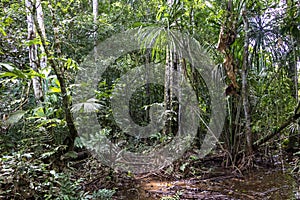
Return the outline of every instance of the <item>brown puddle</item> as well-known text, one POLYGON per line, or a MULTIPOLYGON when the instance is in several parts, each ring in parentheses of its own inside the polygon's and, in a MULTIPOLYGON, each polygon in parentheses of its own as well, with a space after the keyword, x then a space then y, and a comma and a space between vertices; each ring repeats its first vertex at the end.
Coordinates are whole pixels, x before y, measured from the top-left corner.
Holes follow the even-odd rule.
POLYGON ((157 180, 153 178, 146 178, 139 181, 134 187, 132 186, 128 188, 121 189, 115 199, 142 200, 157 200, 163 197, 180 197, 177 199, 239 199, 243 200, 252 199, 266 199, 275 200, 279 199, 281 200, 296 199, 296 193, 299 194, 299 188, 294 179, 290 174, 279 171, 271 171, 261 170, 249 174, 241 178, 235 178, 231 176, 223 176, 200 180, 195 179, 175 181, 157 180))

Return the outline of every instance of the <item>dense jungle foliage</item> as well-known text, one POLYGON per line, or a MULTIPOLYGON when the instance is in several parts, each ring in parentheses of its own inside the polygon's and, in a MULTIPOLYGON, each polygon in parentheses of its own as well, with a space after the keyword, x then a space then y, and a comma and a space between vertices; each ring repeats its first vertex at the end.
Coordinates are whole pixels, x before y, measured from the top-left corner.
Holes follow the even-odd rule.
MULTIPOLYGON (((216 164, 228 174, 242 175, 252 170, 277 168, 292 176, 296 187, 300 181, 300 127, 299 123, 300 111, 299 91, 300 45, 300 2, 295 0, 230 0, 226 1, 216 0, 100 0, 0 0, 0 199, 151 199, 188 199, 183 189, 171 195, 131 195, 137 189, 127 185, 145 177, 163 177, 170 180, 192 179, 197 180, 205 174, 210 174, 216 164), (123 151, 143 153, 158 149, 167 144, 182 131, 190 126, 182 125, 181 117, 186 113, 193 113, 181 105, 182 99, 189 98, 175 88, 181 84, 174 79, 174 73, 185 78, 196 97, 200 120, 195 120, 189 125, 197 127, 196 135, 182 156, 165 165, 160 163, 157 170, 140 174, 130 171, 120 171, 102 162, 90 151, 88 145, 95 145, 102 136, 120 148, 120 156, 123 151), (162 128, 143 137, 132 134, 117 122, 112 101, 116 96, 114 92, 125 75, 137 68, 147 67, 147 63, 155 63, 150 67, 159 66, 164 72, 163 84, 151 83, 135 86, 140 77, 126 81, 134 90, 128 102, 128 118, 124 117, 123 122, 131 120, 140 127, 145 127, 152 122, 150 113, 156 108, 164 108, 157 120, 165 120, 162 128), (77 90, 77 75, 85 71, 87 62, 109 62, 97 55, 106 50, 97 48, 111 37, 130 30, 136 30, 138 40, 142 42, 139 50, 132 51, 115 59, 102 73, 101 77, 91 90, 94 96, 82 103, 76 102, 77 90), (184 51, 194 53, 187 47, 183 51, 169 44, 177 43, 175 32, 183 33, 194 40, 212 62, 207 72, 200 71, 192 61, 184 58, 184 51), (217 121, 221 127, 220 135, 213 150, 204 157, 200 156, 205 135, 211 130, 208 125, 213 116, 224 114, 224 122, 217 121), (84 137, 84 129, 78 128, 76 112, 96 113, 100 128, 95 136, 84 137), (224 109, 217 113, 213 112, 213 97, 203 73, 209 73, 212 79, 217 73, 224 109)), ((106 153, 113 149, 100 146, 106 153)), ((237 192, 224 190, 227 196, 237 192)), ((177 146, 173 146, 172 153, 177 154, 177 146)), ((244 194, 241 199, 252 199, 244 194)), ((121 38, 113 38, 118 42, 121 38)))

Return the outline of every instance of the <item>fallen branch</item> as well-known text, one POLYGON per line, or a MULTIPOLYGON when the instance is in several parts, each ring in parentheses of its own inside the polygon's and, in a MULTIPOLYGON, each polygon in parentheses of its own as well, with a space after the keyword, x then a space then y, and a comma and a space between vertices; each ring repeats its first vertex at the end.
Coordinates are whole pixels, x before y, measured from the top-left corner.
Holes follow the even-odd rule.
POLYGON ((288 118, 279 128, 273 130, 272 132, 261 139, 260 139, 253 144, 253 148, 256 149, 258 149, 259 146, 265 143, 281 132, 283 130, 292 123, 297 121, 296 120, 300 117, 300 101, 299 101, 297 106, 293 115, 288 118))

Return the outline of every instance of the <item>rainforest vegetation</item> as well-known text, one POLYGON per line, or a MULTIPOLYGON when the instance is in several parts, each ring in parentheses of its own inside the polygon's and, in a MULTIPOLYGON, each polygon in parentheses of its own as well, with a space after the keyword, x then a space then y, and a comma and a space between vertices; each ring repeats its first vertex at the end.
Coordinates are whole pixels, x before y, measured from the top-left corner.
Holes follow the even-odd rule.
POLYGON ((299 89, 300 50, 300 2, 296 0, 165 0, 0 0, 0 199, 192 199, 300 199, 300 112, 299 89), (131 159, 127 155, 152 155, 150 159, 131 159), (137 165, 136 171, 130 168, 131 163, 137 165), (98 125, 92 125, 91 114, 98 125), (163 154, 160 149, 168 150, 168 155, 163 154), (96 81, 94 75, 99 75, 96 81), (209 140, 206 135, 212 136, 209 140))

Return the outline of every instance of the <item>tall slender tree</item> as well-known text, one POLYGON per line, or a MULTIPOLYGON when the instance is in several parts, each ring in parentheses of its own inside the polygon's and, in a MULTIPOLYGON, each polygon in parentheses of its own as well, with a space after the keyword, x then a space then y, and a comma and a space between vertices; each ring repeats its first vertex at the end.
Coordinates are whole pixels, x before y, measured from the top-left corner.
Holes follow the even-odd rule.
POLYGON ((245 120, 245 130, 247 145, 247 151, 248 155, 252 155, 253 154, 252 141, 251 122, 250 117, 250 106, 248 98, 249 98, 248 91, 248 81, 247 83, 248 70, 249 44, 249 24, 247 16, 247 14, 246 1, 243 6, 242 17, 243 15, 244 30, 245 34, 244 45, 243 62, 242 69, 242 98, 244 110, 245 120))
MULTIPOLYGON (((64 138, 63 144, 67 146, 67 151, 72 151, 74 148, 74 143, 75 139, 78 135, 74 122, 73 117, 71 111, 71 103, 70 96, 68 92, 68 88, 67 80, 64 67, 58 59, 54 59, 50 52, 49 46, 46 41, 46 35, 43 31, 43 26, 39 25, 39 21, 37 15, 33 15, 33 22, 36 28, 36 31, 39 36, 41 40, 41 44, 45 52, 45 56, 48 57, 48 61, 53 71, 56 76, 59 83, 61 92, 62 100, 62 106, 64 110, 65 118, 67 126, 69 130, 69 134, 64 138)), ((56 11, 50 5, 50 11, 52 19, 52 23, 54 31, 54 41, 55 55, 60 58, 62 51, 61 52, 60 40, 58 30, 58 25, 57 20, 55 14, 56 11)), ((34 14, 38 7, 33 7, 34 14)))
MULTIPOLYGON (((38 59, 38 47, 36 43, 34 41, 37 37, 36 31, 36 27, 34 21, 34 16, 36 13, 34 12, 34 8, 36 5, 36 1, 32 2, 31 0, 25 0, 25 3, 27 15, 28 33, 28 41, 30 41, 29 50, 29 56, 30 66, 34 71, 38 71, 39 66, 38 59)), ((32 83, 35 97, 37 103, 40 103, 43 96, 42 86, 41 84, 41 80, 39 77, 35 77, 32 79, 33 85, 32 83)))
MULTIPOLYGON (((44 37, 42 38, 46 39, 46 35, 44 19, 44 15, 43 11, 42 4, 41 0, 36 0, 36 12, 38 25, 41 31, 42 35, 39 37, 44 37)), ((40 47, 41 52, 40 61, 40 65, 41 69, 45 68, 47 65, 47 56, 45 54, 45 50, 42 44, 40 47)), ((47 89, 47 85, 46 84, 42 84, 44 85, 43 89, 47 89)), ((43 91, 46 92, 46 90, 43 91)))
POLYGON ((93 14, 94 30, 94 57, 96 60, 97 52, 97 46, 96 48, 97 42, 97 26, 98 10, 98 0, 93 0, 93 14))

